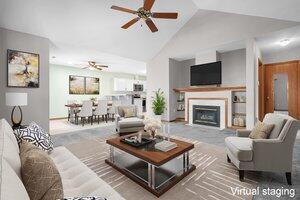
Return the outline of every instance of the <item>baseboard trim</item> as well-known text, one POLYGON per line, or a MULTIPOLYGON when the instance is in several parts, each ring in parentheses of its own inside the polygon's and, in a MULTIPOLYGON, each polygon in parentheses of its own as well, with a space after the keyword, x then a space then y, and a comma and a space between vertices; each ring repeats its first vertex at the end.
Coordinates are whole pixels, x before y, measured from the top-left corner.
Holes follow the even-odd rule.
POLYGON ((55 118, 51 118, 48 120, 57 120, 68 119, 68 117, 59 117, 55 118))

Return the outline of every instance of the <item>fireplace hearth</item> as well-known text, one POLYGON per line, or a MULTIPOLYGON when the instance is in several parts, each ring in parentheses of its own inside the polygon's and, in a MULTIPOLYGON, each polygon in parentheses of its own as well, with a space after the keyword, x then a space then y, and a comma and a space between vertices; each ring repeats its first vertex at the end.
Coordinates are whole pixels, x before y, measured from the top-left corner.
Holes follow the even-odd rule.
POLYGON ((193 124, 196 124, 209 126, 220 127, 220 106, 207 106, 197 105, 193 105, 193 124))

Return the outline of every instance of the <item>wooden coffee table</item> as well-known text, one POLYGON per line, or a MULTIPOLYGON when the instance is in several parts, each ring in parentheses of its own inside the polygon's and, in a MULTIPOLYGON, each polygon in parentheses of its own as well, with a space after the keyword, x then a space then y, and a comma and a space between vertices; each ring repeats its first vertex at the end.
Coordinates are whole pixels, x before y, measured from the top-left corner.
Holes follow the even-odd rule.
POLYGON ((189 143, 173 139, 170 140, 176 143, 178 147, 167 152, 162 152, 154 148, 155 143, 162 141, 162 138, 158 138, 152 143, 139 148, 133 147, 121 141, 122 137, 117 137, 106 141, 110 146, 109 158, 105 160, 105 162, 131 179, 158 197, 163 194, 194 170, 197 168, 189 162, 189 151, 194 148, 194 144, 189 143))

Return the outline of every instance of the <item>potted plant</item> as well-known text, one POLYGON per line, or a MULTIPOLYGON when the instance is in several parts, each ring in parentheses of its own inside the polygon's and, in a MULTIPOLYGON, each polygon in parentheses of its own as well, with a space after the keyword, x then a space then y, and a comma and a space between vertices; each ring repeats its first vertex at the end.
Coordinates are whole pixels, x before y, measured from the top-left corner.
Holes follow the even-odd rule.
POLYGON ((152 102, 152 108, 155 115, 155 117, 157 120, 161 120, 161 116, 164 112, 166 108, 166 101, 164 96, 164 92, 160 89, 158 89, 158 90, 154 92, 155 94, 153 98, 152 96, 153 101, 152 102))

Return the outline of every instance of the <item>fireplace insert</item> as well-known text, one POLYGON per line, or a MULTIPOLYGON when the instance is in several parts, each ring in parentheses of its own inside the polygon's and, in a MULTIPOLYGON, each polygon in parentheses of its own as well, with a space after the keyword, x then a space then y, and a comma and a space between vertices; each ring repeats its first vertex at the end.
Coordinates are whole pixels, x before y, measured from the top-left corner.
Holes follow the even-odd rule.
POLYGON ((218 106, 207 106, 197 105, 193 105, 193 124, 196 124, 209 126, 220 127, 220 107, 218 106))

